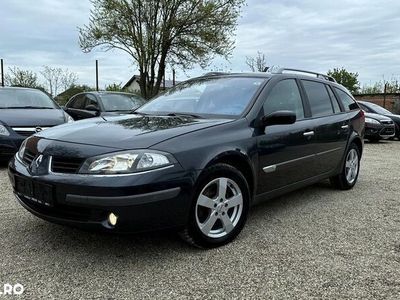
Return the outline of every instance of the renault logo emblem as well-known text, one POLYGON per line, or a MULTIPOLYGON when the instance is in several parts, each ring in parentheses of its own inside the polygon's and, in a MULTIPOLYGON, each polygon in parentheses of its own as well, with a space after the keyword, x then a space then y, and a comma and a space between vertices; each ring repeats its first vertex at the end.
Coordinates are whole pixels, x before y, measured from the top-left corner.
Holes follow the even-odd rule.
POLYGON ((43 129, 39 126, 35 128, 36 133, 38 133, 42 131, 43 129))

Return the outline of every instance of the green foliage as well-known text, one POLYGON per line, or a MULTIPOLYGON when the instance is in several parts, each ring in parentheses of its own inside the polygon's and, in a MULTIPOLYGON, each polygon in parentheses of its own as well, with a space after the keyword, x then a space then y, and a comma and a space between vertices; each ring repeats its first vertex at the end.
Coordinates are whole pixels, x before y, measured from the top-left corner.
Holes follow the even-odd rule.
POLYGON ((333 70, 329 70, 327 74, 333 77, 337 82, 341 84, 348 89, 351 93, 355 94, 358 92, 359 88, 358 73, 353 73, 348 71, 344 68, 343 67, 341 68, 334 68, 333 70))
POLYGON ((205 68, 216 54, 228 58, 234 47, 233 37, 241 7, 246 0, 131 0, 92 0, 93 6, 90 17, 89 24, 79 29, 79 40, 82 51, 88 52, 99 46, 105 50, 120 49, 128 53, 139 68, 141 93, 146 98, 150 98, 158 93, 161 85, 167 63, 187 69, 197 64, 205 68))
POLYGON ((384 90, 382 82, 377 82, 372 85, 363 86, 363 88, 361 90, 361 94, 372 94, 383 93, 383 89, 384 90))
POLYGON ((43 89, 40 85, 38 81, 37 74, 31 71, 27 70, 20 69, 16 67, 12 68, 8 68, 8 73, 6 73, 4 77, 5 81, 5 85, 9 86, 22 87, 34 88, 43 89))
POLYGON ((385 83, 382 81, 375 82, 373 85, 368 86, 364 86, 361 91, 362 94, 369 94, 384 93, 386 90, 386 93, 400 93, 400 83, 397 78, 393 78, 385 83), (386 88, 385 90, 385 86, 386 84, 386 88))
POLYGON ((118 83, 111 83, 113 84, 106 85, 105 90, 108 91, 123 92, 124 90, 122 86, 122 83, 116 84, 118 83))
POLYGON ((86 85, 74 85, 74 83, 71 87, 55 97, 56 102, 60 105, 65 105, 68 101, 70 98, 79 93, 83 92, 94 91, 95 89, 86 85))

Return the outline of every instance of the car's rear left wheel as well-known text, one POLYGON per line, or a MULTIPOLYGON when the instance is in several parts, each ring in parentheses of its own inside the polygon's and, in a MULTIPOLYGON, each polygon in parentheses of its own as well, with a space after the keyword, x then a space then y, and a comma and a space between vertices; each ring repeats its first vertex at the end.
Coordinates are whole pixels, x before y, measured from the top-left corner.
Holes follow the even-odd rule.
POLYGON ((347 151, 344 164, 341 173, 336 176, 330 178, 331 184, 335 187, 339 189, 345 190, 350 189, 354 186, 357 181, 359 172, 360 162, 360 150, 356 144, 352 143, 347 151))
POLYGON ((247 217, 250 197, 249 188, 245 178, 238 170, 231 166, 226 164, 217 164, 205 170, 199 179, 195 189, 191 211, 188 225, 181 233, 183 239, 195 246, 202 248, 211 248, 223 245, 231 241, 239 234, 243 227, 247 217))

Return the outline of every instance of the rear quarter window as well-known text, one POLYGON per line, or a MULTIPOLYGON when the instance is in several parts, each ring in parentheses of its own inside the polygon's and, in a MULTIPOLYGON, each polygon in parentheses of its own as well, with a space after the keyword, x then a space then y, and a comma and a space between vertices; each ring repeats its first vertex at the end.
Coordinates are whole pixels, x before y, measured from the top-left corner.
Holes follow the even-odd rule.
POLYGON ((352 97, 345 92, 340 89, 336 88, 334 88, 338 96, 344 107, 345 111, 349 111, 359 109, 359 107, 358 105, 352 97))

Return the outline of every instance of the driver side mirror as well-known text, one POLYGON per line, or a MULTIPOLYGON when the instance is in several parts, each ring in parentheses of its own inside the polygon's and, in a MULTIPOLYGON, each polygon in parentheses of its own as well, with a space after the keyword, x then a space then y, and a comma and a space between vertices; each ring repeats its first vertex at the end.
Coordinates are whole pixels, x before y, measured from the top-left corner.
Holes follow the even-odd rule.
POLYGON ((88 105, 85 108, 85 110, 92 111, 90 112, 95 112, 96 114, 96 116, 100 114, 100 111, 98 107, 92 104, 88 105))
POLYGON ((292 124, 296 122, 296 113, 292 111, 285 111, 281 110, 283 111, 277 111, 270 114, 262 117, 259 122, 260 126, 264 128, 268 126, 275 125, 288 125, 292 124))

